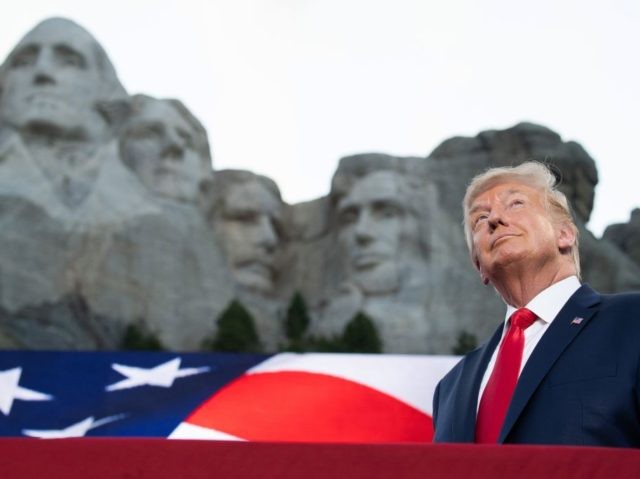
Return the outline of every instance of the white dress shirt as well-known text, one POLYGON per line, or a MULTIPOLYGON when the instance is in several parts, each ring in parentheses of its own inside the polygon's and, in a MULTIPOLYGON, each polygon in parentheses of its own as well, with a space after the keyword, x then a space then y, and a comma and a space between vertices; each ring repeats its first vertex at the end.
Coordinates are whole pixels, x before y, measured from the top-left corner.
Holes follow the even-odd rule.
MULTIPOLYGON (((524 331, 525 342, 520 370, 521 373, 532 352, 551 323, 573 294, 580 288, 581 284, 576 276, 570 276, 548 287, 532 299, 525 307, 533 312, 537 317, 536 321, 524 331)), ((499 348, 499 344, 494 351, 483 377, 479 392, 477 407, 479 407, 481 397, 488 382, 495 365, 499 348)), ((518 309, 508 304, 503 327, 502 338, 507 333, 509 318, 518 309)))

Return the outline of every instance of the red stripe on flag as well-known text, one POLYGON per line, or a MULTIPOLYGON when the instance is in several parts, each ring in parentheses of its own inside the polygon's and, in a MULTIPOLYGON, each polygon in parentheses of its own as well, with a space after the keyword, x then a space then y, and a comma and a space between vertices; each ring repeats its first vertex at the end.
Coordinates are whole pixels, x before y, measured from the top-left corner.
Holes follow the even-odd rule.
POLYGON ((303 372, 269 372, 251 374, 242 376, 215 394, 198 408, 186 421, 192 424, 221 431, 247 440, 333 442, 430 442, 433 436, 432 417, 389 395, 364 385, 329 375, 303 372))

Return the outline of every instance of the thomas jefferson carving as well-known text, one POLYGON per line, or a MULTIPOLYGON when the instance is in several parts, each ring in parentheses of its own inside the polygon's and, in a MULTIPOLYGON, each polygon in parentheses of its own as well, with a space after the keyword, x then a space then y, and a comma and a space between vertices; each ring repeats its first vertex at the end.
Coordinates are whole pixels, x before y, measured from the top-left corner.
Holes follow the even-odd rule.
POLYGON ((200 182, 211 172, 211 157, 205 130, 200 123, 186 108, 182 103, 176 100, 160 100, 142 95, 135 95, 132 100, 132 115, 125 127, 120 146, 122 160, 134 172, 145 187, 155 195, 175 200, 192 202, 196 199, 200 182))

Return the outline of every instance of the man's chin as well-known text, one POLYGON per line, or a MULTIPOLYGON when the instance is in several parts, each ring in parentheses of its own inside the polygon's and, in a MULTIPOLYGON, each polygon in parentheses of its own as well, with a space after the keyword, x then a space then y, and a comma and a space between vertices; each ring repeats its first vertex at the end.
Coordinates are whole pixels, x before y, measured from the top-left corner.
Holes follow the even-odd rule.
POLYGON ((396 291, 399 286, 399 278, 397 269, 394 265, 387 263, 379 263, 374 267, 363 269, 358 269, 353 276, 353 281, 359 286, 363 293, 370 295, 381 295, 390 294, 396 291))
POLYGON ((144 182, 147 187, 157 195, 169 199, 176 201, 194 201, 196 197, 196 192, 195 188, 187 188, 192 185, 186 185, 176 173, 167 171, 159 172, 156 170, 153 176, 153 180, 147 180, 144 182))
POLYGON ((522 251, 513 250, 505 248, 504 249, 494 253, 489 261, 484 262, 483 269, 491 276, 498 275, 502 272, 518 266, 526 256, 522 251))
POLYGON ((264 294, 268 294, 272 292, 274 287, 272 271, 264 265, 254 264, 237 268, 236 267, 235 272, 236 281, 243 287, 249 290, 264 294))

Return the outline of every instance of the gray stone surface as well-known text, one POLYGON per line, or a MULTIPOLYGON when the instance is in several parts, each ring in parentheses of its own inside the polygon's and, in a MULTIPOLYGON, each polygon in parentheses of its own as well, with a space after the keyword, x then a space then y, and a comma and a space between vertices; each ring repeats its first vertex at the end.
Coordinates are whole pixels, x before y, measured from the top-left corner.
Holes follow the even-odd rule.
POLYGON ((198 348, 203 337, 215 331, 215 319, 233 297, 233 290, 228 280, 229 273, 214 237, 198 210, 194 206, 168 202, 162 205, 162 214, 147 215, 121 228, 110 231, 95 231, 82 248, 76 246, 72 264, 77 272, 84 295, 94 311, 102 315, 125 318, 130 322, 141 322, 169 348, 186 350, 198 348))
POLYGON ((636 208, 631 213, 629 222, 625 223, 611 225, 607 227, 603 235, 603 239, 607 240, 614 244, 640 267, 640 208, 636 208))
POLYGON ((294 292, 301 292, 310 308, 312 322, 306 334, 327 337, 339 335, 358 312, 365 312, 376 326, 386 353, 450 353, 462 331, 484 339, 501 320, 505 309, 498 295, 483 286, 469 259, 461 225, 461 201, 468 181, 486 168, 536 159, 552 164, 575 211, 581 237, 583 278, 602 291, 640 290, 640 210, 635 210, 628 224, 610 226, 603 239, 596 239, 585 227, 591 213, 598 176, 593 159, 577 142, 566 142, 548 128, 523 122, 509 129, 481 132, 476 137, 447 139, 427 157, 402 158, 373 152, 341 159, 327 196, 292 206, 283 202, 276 184, 267 177, 236 169, 213 172, 206 130, 181 102, 125 93, 103 48, 81 27, 68 20, 56 18, 43 21, 26 35, 0 67, 0 348, 83 349, 118 349, 128 326, 135 325, 152 334, 170 349, 195 350, 216 333, 216 317, 236 298, 252 313, 264 351, 274 351, 286 343, 284 320, 287 306, 294 292))

